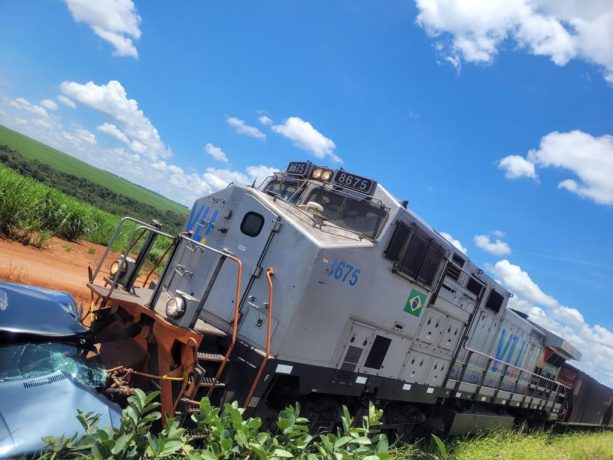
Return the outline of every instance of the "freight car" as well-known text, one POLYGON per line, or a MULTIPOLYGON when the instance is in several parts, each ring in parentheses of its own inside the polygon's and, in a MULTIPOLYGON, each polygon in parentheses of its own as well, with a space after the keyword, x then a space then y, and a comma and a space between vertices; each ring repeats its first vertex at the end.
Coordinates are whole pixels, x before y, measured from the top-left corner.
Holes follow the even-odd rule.
POLYGON ((163 233, 157 225, 140 224, 123 256, 112 263, 109 275, 103 272, 107 253, 89 276, 92 293, 91 332, 113 383, 111 394, 116 396, 131 386, 160 389, 164 412, 187 416, 201 397, 208 396, 218 404, 235 400, 266 422, 273 420, 279 409, 298 400, 307 416, 320 426, 336 423, 342 403, 358 413, 372 401, 385 410, 385 428, 404 434, 421 427, 448 433, 504 427, 523 422, 541 424, 572 416, 583 401, 575 383, 557 378, 566 361, 580 359, 581 353, 564 339, 532 323, 526 315, 506 307, 511 294, 376 181, 341 169, 334 170, 307 162, 291 162, 285 171, 277 172, 258 188, 232 184, 195 202, 183 233, 175 237, 163 233), (158 238, 169 238, 168 252, 152 264, 151 249, 158 238), (165 267, 155 282, 151 282, 161 263, 165 267))

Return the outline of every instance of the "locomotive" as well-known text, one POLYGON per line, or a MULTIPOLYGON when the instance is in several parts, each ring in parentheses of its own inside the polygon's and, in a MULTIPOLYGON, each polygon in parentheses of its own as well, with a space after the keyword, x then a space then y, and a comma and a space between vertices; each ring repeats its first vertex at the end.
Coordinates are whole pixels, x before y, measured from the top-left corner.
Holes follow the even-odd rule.
MULTIPOLYGON (((613 391, 601 385, 598 415, 581 413, 589 378, 566 362, 580 359, 581 353, 566 340, 532 322, 527 315, 506 307, 511 294, 375 180, 342 170, 319 166, 309 162, 291 162, 285 171, 276 172, 259 187, 234 184, 195 201, 183 232, 176 236, 163 233, 157 224, 139 222, 123 255, 106 270, 108 250, 88 278, 92 296, 90 332, 110 377, 109 394, 117 396, 135 386, 160 390, 163 411, 187 418, 204 395, 217 404, 238 401, 249 413, 271 424, 280 408, 298 401, 304 414, 320 426, 336 424, 343 403, 358 415, 372 401, 385 412, 384 428, 405 435, 423 428, 451 434, 505 427, 524 422, 535 424, 557 422, 610 425, 613 391), (157 239, 168 239, 167 250, 151 267, 151 253, 157 239)), ((116 230, 114 237, 131 218, 124 218, 116 230)))

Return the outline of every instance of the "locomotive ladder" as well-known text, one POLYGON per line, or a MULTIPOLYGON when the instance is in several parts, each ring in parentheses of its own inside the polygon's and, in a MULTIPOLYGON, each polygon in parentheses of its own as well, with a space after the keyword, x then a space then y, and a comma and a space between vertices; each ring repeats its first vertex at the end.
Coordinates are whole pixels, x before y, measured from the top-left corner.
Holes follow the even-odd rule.
MULTIPOLYGON (((227 333, 198 318, 193 330, 203 335, 203 339, 200 349, 197 354, 198 359, 197 368, 200 378, 198 386, 200 396, 211 396, 216 389, 225 389, 224 373, 233 353, 238 337, 238 324, 240 317, 241 284, 243 269, 242 261, 237 257, 224 251, 220 251, 181 235, 192 244, 221 255, 221 264, 226 258, 237 264, 237 276, 231 334, 228 342, 227 333), (223 353, 213 344, 206 342, 211 340, 218 342, 222 341, 228 344, 226 349, 223 353)), ((274 271, 270 266, 266 272, 268 287, 267 320, 266 345, 265 350, 260 350, 263 358, 243 405, 247 407, 257 387, 270 356, 272 327, 273 291, 273 280, 274 271)), ((199 401, 186 398, 181 398, 186 414, 198 411, 199 401)), ((217 272, 209 282, 210 287, 215 282, 217 272)))

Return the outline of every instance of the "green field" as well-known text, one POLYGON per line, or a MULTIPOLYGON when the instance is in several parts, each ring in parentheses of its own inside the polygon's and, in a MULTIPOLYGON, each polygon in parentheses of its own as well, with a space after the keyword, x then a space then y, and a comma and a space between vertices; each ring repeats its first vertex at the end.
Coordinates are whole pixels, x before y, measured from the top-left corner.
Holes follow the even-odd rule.
POLYGON ((117 193, 162 210, 168 210, 185 214, 188 209, 182 205, 151 191, 130 182, 111 173, 104 171, 44 144, 0 125, 0 144, 4 144, 17 151, 26 158, 30 160, 37 160, 65 173, 85 178, 97 184, 111 189, 117 193))
POLYGON ((532 432, 524 432, 520 430, 445 440, 445 453, 443 453, 430 442, 426 443, 410 444, 400 447, 391 448, 391 458, 398 460, 447 460, 553 460, 613 460, 613 432, 550 434, 542 431, 532 432))

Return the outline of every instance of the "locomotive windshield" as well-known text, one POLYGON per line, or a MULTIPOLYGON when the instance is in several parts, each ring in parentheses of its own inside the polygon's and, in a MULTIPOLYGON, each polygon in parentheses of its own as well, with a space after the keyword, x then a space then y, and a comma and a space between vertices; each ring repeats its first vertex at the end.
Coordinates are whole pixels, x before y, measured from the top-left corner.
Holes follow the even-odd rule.
POLYGON ((365 200, 358 199, 323 188, 319 188, 312 191, 305 202, 315 202, 319 204, 323 207, 323 212, 322 216, 326 221, 334 224, 340 227, 346 228, 374 239, 377 235, 387 216, 387 209, 384 207, 365 200))
POLYGON ((300 187, 300 183, 298 181, 290 180, 285 180, 274 178, 266 186, 264 190, 269 194, 277 196, 282 199, 291 203, 296 203, 302 194, 302 190, 299 191, 300 187))

